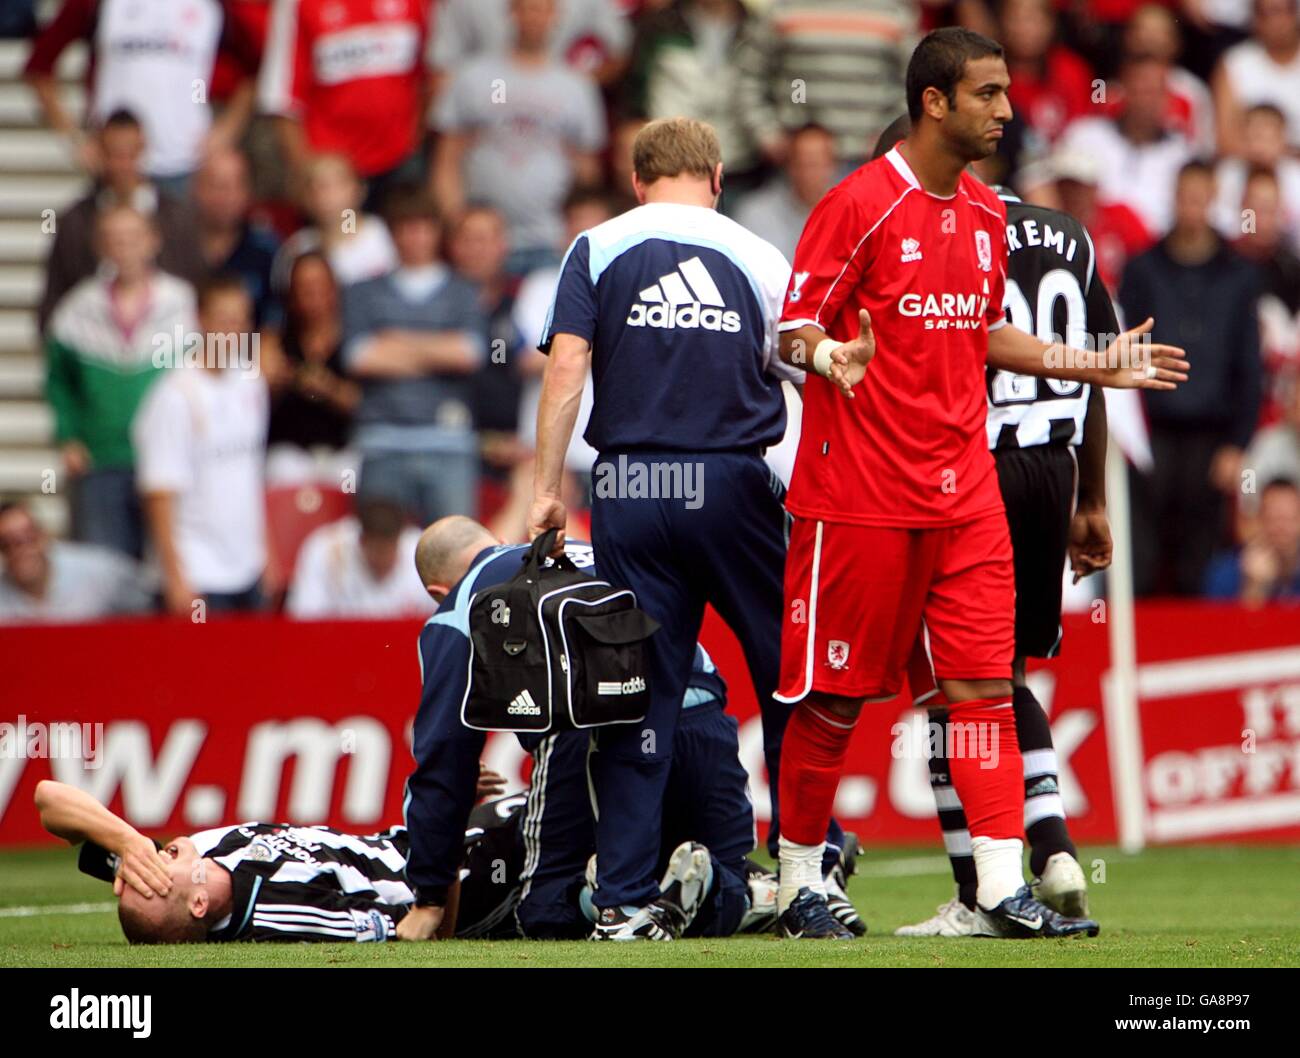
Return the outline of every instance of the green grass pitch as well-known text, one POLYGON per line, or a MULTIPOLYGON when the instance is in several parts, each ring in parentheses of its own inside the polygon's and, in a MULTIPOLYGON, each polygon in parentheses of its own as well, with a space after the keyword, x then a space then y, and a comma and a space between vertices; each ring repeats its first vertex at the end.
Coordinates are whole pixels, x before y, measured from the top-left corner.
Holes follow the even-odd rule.
POLYGON ((1152 850, 1132 857, 1111 849, 1084 849, 1080 858, 1090 876, 1104 868, 1105 882, 1092 884, 1092 907, 1103 928, 1099 938, 1050 941, 916 940, 892 937, 894 927, 928 916, 950 891, 946 859, 927 849, 868 848, 859 862, 861 874, 850 881, 850 893, 872 928, 866 939, 850 943, 784 942, 773 936, 681 941, 673 944, 596 945, 579 942, 453 942, 423 945, 219 945, 130 949, 121 937, 106 886, 78 874, 72 849, 0 853, 0 966, 9 967, 210 967, 412 966, 944 966, 1245 967, 1300 966, 1300 848, 1215 846, 1152 850))

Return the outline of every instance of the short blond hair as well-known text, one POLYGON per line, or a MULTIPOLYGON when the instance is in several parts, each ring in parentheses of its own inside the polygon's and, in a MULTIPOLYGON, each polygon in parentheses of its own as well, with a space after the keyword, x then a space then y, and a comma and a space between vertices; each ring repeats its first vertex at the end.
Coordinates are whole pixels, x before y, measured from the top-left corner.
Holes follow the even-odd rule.
POLYGON ((652 120, 637 133, 632 146, 633 168, 641 184, 649 184, 662 177, 673 177, 685 174, 710 179, 721 160, 721 148, 716 131, 708 123, 685 117, 652 120))

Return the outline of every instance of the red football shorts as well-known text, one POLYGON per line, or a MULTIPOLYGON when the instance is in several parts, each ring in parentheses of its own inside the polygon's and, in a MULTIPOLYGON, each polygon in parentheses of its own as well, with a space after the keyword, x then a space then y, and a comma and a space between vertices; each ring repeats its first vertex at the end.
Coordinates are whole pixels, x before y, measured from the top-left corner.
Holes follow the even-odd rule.
MULTIPOLYGON (((786 564, 779 700, 796 701, 813 691, 854 698, 884 698, 898 693, 910 661, 919 668, 916 679, 1010 679, 1014 648, 1015 587, 1011 544, 1005 515, 1000 511, 959 526, 919 529, 890 528, 794 519, 786 564)), ((914 687, 914 696, 924 695, 930 686, 914 687)))

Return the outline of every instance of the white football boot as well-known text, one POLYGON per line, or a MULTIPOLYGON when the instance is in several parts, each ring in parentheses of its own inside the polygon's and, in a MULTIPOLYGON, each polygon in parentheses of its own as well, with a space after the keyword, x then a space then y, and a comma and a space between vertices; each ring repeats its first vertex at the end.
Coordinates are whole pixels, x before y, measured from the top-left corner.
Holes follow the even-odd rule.
POLYGON ((970 936, 974 934, 976 918, 974 913, 963 905, 958 896, 954 896, 950 901, 938 907, 935 915, 919 923, 900 927, 895 930, 895 935, 909 937, 959 937, 970 936))
POLYGON ((1042 902, 1063 915, 1075 918, 1088 918, 1088 903, 1086 879, 1083 871, 1076 859, 1067 852, 1054 853, 1048 860, 1040 878, 1035 880, 1031 887, 1034 896, 1042 902))
POLYGON ((748 907, 737 929, 737 933, 765 933, 772 932, 778 917, 778 899, 779 883, 776 875, 747 858, 745 862, 746 882, 749 896, 748 907))
POLYGON ((671 854, 666 871, 660 883, 660 898, 654 902, 677 912, 679 916, 675 935, 679 936, 692 922, 703 905, 713 883, 713 866, 709 850, 702 844, 687 841, 680 844, 671 854))

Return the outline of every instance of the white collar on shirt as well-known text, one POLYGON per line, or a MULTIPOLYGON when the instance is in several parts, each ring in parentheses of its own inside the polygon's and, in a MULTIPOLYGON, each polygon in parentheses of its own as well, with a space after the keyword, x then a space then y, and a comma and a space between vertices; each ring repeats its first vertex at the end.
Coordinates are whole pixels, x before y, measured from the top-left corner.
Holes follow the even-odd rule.
POLYGON ((440 287, 447 277, 448 269, 442 264, 435 262, 428 265, 415 268, 399 267, 394 271, 392 278, 402 297, 409 301, 420 301, 428 298, 440 287))
POLYGON ((946 196, 929 192, 924 189, 910 166, 895 146, 885 156, 902 177, 913 187, 924 192, 934 198, 946 200, 956 197, 956 193, 946 196))

